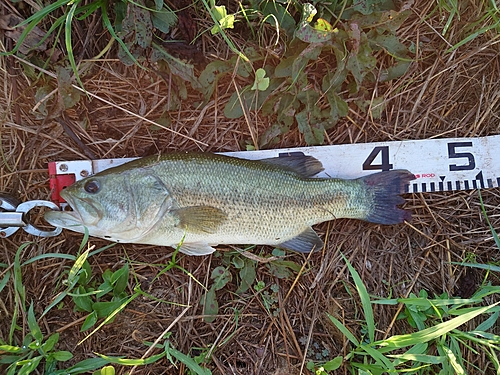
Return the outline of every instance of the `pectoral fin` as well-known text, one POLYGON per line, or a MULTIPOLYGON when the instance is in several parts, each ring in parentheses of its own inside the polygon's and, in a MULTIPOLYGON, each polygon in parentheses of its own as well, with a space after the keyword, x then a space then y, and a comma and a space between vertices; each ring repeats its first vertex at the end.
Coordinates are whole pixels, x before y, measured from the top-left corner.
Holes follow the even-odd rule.
POLYGON ((178 218, 178 226, 188 232, 193 233, 215 233, 223 222, 227 219, 227 215, 220 209, 210 206, 192 206, 188 207, 185 207, 173 210, 172 214, 178 218))
POLYGON ((180 246, 179 251, 185 254, 197 256, 206 255, 213 253, 216 249, 212 247, 208 244, 204 242, 195 242, 191 243, 184 243, 180 246))
POLYGON ((300 234, 292 239, 285 242, 281 243, 278 247, 290 250, 304 253, 308 253, 314 250, 315 251, 320 250, 323 246, 323 242, 312 228, 309 227, 300 234))

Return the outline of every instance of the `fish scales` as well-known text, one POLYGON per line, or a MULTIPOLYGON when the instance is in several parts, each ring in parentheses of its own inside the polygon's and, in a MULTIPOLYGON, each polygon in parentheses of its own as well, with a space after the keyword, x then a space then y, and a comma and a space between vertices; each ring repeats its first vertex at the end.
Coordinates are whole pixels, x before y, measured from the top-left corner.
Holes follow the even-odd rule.
POLYGON ((80 231, 78 227, 71 228, 63 222, 86 226, 90 234, 120 242, 131 242, 172 246, 181 245, 180 250, 186 253, 199 255, 212 252, 217 244, 265 244, 306 252, 322 246, 322 242, 311 228, 314 224, 338 218, 354 218, 387 224, 400 222, 410 217, 409 213, 395 206, 404 202, 399 195, 413 176, 409 171, 383 172, 355 180, 328 179, 310 177, 321 169, 320 163, 312 157, 296 156, 253 161, 206 153, 170 153, 159 157, 144 158, 105 171, 81 181, 65 190, 62 194, 74 209, 73 213, 46 213, 46 219, 53 224, 80 231), (115 217, 124 217, 123 221, 113 223, 113 217, 106 217, 106 211, 113 211, 115 217), (84 190, 94 182, 100 191, 88 193, 84 190), (130 198, 118 197, 120 188, 130 192, 130 198), (95 210, 101 218, 86 219, 85 215, 91 215, 95 210), (119 200, 118 208, 113 202, 119 200))

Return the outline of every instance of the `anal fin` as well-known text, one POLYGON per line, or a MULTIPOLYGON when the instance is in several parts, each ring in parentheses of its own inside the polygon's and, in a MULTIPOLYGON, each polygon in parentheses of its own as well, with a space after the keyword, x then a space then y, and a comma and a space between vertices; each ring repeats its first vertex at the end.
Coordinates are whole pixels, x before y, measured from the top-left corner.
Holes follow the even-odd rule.
POLYGON ((312 251, 317 251, 323 247, 323 242, 314 230, 310 226, 297 236, 293 238, 278 245, 278 247, 286 249, 303 253, 308 253, 312 251))
POLYGON ((216 249, 205 242, 194 242, 190 243, 182 243, 179 249, 179 251, 185 254, 197 256, 206 255, 213 253, 216 249))

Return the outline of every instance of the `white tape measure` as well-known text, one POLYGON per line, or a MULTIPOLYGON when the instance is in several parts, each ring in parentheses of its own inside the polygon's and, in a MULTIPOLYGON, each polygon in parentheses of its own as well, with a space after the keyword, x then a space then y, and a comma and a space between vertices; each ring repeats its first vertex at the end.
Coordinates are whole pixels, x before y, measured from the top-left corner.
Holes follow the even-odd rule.
MULTIPOLYGON (((284 154, 301 153, 313 156, 322 162, 325 169, 318 177, 326 177, 350 179, 379 171, 385 171, 393 169, 407 169, 415 174, 416 178, 407 189, 409 193, 466 190, 481 188, 492 188, 500 186, 500 135, 475 138, 457 138, 399 141, 323 146, 318 146, 252 151, 230 152, 225 155, 249 159, 260 159, 274 157, 284 154)), ((67 175, 73 175, 73 181, 132 160, 136 158, 126 158, 122 159, 104 159, 88 161, 72 161, 51 163, 49 169, 52 180, 67 175)))

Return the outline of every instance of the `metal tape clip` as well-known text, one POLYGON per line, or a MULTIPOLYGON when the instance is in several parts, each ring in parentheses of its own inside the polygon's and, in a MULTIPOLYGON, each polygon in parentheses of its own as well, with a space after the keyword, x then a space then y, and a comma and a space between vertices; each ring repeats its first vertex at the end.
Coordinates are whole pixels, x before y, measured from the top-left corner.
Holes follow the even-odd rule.
POLYGON ((39 228, 26 220, 26 214, 32 209, 38 207, 47 207, 53 210, 59 210, 59 207, 53 202, 42 200, 35 200, 29 201, 19 204, 16 199, 8 195, 0 194, 0 207, 3 211, 0 212, 0 237, 9 237, 21 228, 28 233, 36 236, 45 237, 51 237, 59 235, 63 229, 58 227, 57 227, 52 230, 46 230, 39 228))

